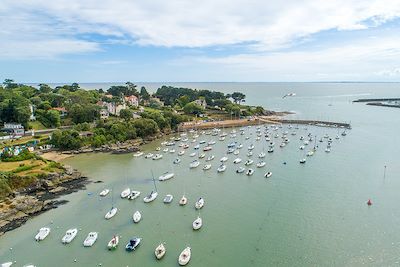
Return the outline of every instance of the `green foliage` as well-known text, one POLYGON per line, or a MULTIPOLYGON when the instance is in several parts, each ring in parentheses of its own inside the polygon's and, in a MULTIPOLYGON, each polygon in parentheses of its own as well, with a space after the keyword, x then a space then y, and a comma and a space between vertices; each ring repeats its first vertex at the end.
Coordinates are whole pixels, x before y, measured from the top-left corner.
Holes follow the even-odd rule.
POLYGON ((125 120, 129 120, 133 118, 133 112, 129 109, 124 109, 120 111, 120 117, 125 120))
POLYGON ((1 161, 6 162, 14 162, 26 160, 35 158, 36 157, 35 154, 32 153, 25 149, 24 149, 16 156, 14 156, 11 152, 7 151, 3 152, 3 153, 1 156, 1 161))
POLYGON ((65 130, 63 131, 57 130, 53 132, 51 141, 49 142, 55 146, 61 149, 66 150, 71 150, 78 149, 83 146, 83 141, 81 137, 79 136, 79 132, 75 130, 65 130))
POLYGON ((52 109, 47 110, 37 109, 36 112, 36 116, 38 121, 39 121, 44 125, 49 128, 59 127, 61 123, 61 120, 59 112, 55 110, 50 110, 52 109))
POLYGON ((29 102, 28 99, 27 99, 22 96, 15 94, 13 94, 10 99, 6 99, 0 103, 0 120, 4 122, 13 122, 20 123, 26 126, 30 116, 29 102))
POLYGON ((127 81, 126 86, 112 86, 106 91, 110 94, 114 96, 119 96, 117 97, 125 96, 138 95, 137 89, 136 88, 137 86, 130 82, 128 82, 127 81))
POLYGON ((233 94, 226 96, 232 98, 236 104, 239 104, 244 101, 246 96, 242 93, 238 92, 234 92, 233 94))
POLYGON ((75 123, 92 122, 100 117, 100 107, 97 106, 93 104, 84 105, 78 104, 73 104, 69 109, 69 116, 72 120, 75 123))
POLYGON ((144 86, 142 86, 140 90, 140 98, 143 100, 148 101, 150 99, 150 95, 144 86))
POLYGON ((187 114, 192 114, 197 115, 202 113, 204 109, 199 105, 193 102, 191 102, 187 104, 183 107, 184 112, 187 114))

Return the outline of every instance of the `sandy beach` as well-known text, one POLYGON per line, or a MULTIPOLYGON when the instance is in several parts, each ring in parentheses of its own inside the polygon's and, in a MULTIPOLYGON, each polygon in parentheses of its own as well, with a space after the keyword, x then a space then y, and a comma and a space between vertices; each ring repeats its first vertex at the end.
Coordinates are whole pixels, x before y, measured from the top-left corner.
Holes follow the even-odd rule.
POLYGON ((59 162, 65 159, 74 156, 71 154, 63 154, 59 152, 53 151, 49 152, 46 152, 41 155, 41 157, 43 157, 45 159, 54 161, 59 162))

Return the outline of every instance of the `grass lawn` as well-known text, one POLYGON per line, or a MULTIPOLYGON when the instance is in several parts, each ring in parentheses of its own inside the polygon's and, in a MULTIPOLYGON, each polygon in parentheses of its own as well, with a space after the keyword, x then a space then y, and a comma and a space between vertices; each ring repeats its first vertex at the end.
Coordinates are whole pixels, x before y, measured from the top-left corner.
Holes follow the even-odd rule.
POLYGON ((33 175, 43 173, 56 172, 61 170, 59 164, 54 162, 37 159, 30 159, 32 160, 27 160, 15 162, 1 162, 0 167, 0 171, 5 172, 12 172, 22 176, 29 175, 33 175))
POLYGON ((42 130, 47 128, 40 122, 38 121, 32 121, 28 123, 30 128, 34 129, 35 130, 42 130))

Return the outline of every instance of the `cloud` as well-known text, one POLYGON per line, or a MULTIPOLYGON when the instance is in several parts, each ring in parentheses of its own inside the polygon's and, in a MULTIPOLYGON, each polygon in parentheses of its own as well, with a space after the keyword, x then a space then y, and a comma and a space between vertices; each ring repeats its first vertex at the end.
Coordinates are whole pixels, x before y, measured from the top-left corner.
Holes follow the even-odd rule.
POLYGON ((395 76, 400 76, 400 67, 396 67, 391 69, 386 69, 376 72, 376 75, 383 76, 390 76, 388 77, 395 76))

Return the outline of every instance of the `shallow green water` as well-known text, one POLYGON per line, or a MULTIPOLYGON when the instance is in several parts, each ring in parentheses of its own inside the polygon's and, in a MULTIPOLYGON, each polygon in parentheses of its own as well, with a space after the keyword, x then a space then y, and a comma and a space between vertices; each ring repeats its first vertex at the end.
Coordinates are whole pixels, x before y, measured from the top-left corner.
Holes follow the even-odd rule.
MULTIPOLYGON (((399 84, 219 84, 205 83, 192 85, 197 88, 208 88, 230 92, 244 87, 249 103, 298 112, 292 117, 347 121, 351 121, 353 128, 346 137, 333 141, 332 153, 325 153, 323 145, 304 166, 297 163, 304 153, 299 150, 299 136, 309 132, 321 136, 327 133, 335 137, 338 130, 309 127, 307 132, 301 126, 296 136, 289 135, 291 142, 283 149, 276 140, 275 152, 266 156, 267 166, 256 171, 251 177, 234 173, 236 166, 232 162, 236 156, 229 154, 228 169, 224 174, 216 174, 217 161, 225 154, 230 139, 217 143, 209 154, 216 154, 211 171, 205 172, 200 169, 189 170, 193 147, 189 148, 179 165, 171 164, 176 155, 166 153, 161 161, 155 161, 124 155, 90 154, 69 159, 65 162, 80 170, 94 180, 103 180, 102 184, 90 184, 87 189, 65 197, 70 203, 32 219, 25 225, 0 237, 0 263, 15 258, 17 267, 27 263, 34 263, 38 266, 97 266, 100 262, 104 266, 177 266, 177 258, 181 250, 189 244, 192 248, 192 259, 188 266, 399 266, 400 238, 399 224, 400 148, 400 110, 353 104, 349 100, 362 97, 397 96, 399 84), (150 170, 157 176, 168 170, 174 170, 176 177, 158 185, 159 197, 153 203, 145 204, 141 199, 153 188, 150 170), (194 201, 202 195, 207 203, 201 211, 204 227, 195 233, 190 225, 198 214, 194 208, 194 201), (103 218, 112 204, 111 195, 101 199, 97 194, 105 187, 114 189, 114 204, 119 210, 115 217, 108 221, 103 218), (133 201, 123 200, 118 195, 127 185, 142 192, 141 197, 133 201), (138 251, 126 253, 123 248, 129 238, 136 235, 144 238, 138 251), (60 241, 66 230, 73 227, 81 228, 77 237, 69 246, 62 245, 60 241), (39 227, 50 226, 53 230, 46 240, 37 244, 33 239, 39 227), (84 248, 82 243, 89 231, 99 231, 99 238, 93 248, 84 248), (156 262, 153 251, 160 241, 166 242, 167 253, 164 259, 156 262), (106 250, 107 243, 115 233, 122 235, 119 250, 112 252, 106 250), (133 224, 131 218, 134 210, 140 210, 144 219, 138 224, 133 224), (177 202, 185 191, 189 199, 189 204, 181 208, 177 202), (163 196, 169 193, 174 194, 174 202, 168 205, 162 203, 163 196), (282 95, 292 91, 297 93, 296 97, 281 99, 282 95), (261 176, 269 169, 274 175, 267 180, 261 176), (375 203, 371 208, 365 204, 369 197, 375 203), (383 165, 387 165, 386 178, 383 177, 383 165)), ((247 147, 251 142, 256 145, 254 156, 263 149, 262 141, 255 141, 254 126, 252 139, 246 140, 238 134, 237 140, 245 145, 238 156, 246 160, 247 147)), ((159 142, 144 147, 144 151, 153 151, 159 142)), ((197 139, 209 141, 218 137, 202 136, 197 139)))

